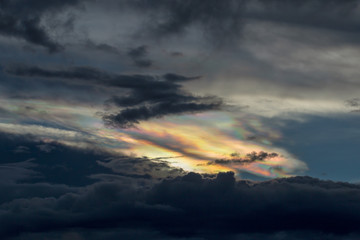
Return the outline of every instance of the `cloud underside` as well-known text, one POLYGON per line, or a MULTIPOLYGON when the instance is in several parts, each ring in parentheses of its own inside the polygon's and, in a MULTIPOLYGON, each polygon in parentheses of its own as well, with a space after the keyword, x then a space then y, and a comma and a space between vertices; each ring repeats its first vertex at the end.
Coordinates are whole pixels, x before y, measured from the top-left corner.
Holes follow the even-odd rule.
POLYGON ((336 234, 345 234, 357 232, 360 213, 359 197, 360 189, 358 185, 319 180, 308 177, 297 177, 256 183, 249 181, 236 181, 232 172, 227 173, 220 173, 213 178, 207 178, 195 173, 189 173, 182 177, 164 181, 155 185, 149 189, 135 188, 117 181, 96 183, 85 187, 77 191, 66 193, 58 197, 17 199, 1 205, 0 220, 1 224, 0 233, 2 237, 15 236, 22 233, 33 232, 69 231, 73 229, 90 229, 99 231, 118 228, 129 229, 142 226, 139 230, 152 230, 169 236, 186 237, 228 236, 247 233, 272 233, 280 231, 312 231, 336 234))
POLYGON ((7 73, 14 76, 32 78, 42 78, 48 81, 62 81, 68 84, 93 85, 108 88, 117 88, 127 90, 120 96, 116 95, 107 100, 105 104, 114 106, 120 110, 116 112, 102 112, 104 123, 108 126, 124 128, 132 127, 136 124, 154 118, 160 118, 169 115, 175 115, 193 113, 215 110, 220 110, 224 105, 223 100, 215 96, 196 96, 182 89, 181 82, 198 79, 200 77, 187 77, 172 73, 168 73, 161 76, 141 75, 117 75, 102 71, 98 69, 87 67, 81 67, 66 69, 46 69, 37 67, 17 65, 13 65, 5 69, 7 73))

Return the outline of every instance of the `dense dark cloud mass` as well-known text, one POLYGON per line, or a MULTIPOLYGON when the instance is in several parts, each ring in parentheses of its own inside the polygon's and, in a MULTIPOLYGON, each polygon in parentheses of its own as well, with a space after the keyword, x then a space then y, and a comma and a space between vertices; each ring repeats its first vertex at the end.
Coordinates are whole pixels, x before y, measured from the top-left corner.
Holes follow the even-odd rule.
POLYGON ((28 4, 27 1, 19 0, 12 1, 10 0, 5 0, 0 2, 0 34, 11 37, 23 39, 33 44, 42 46, 46 48, 51 52, 55 52, 61 50, 62 46, 50 37, 48 33, 41 24, 41 19, 46 12, 59 11, 65 7, 77 5, 79 2, 78 0, 54 1, 35 0, 28 4))
POLYGON ((261 162, 267 159, 276 157, 279 155, 276 153, 269 153, 262 151, 258 152, 260 153, 254 152, 252 152, 245 155, 245 157, 240 157, 238 153, 233 153, 229 156, 232 158, 215 159, 217 160, 206 163, 209 165, 217 164, 221 165, 234 164, 248 164, 257 161, 261 162))
POLYGON ((115 96, 108 100, 106 104, 114 104, 122 109, 117 113, 103 113, 103 119, 106 125, 110 126, 123 128, 132 127, 141 121, 172 115, 201 112, 205 111, 221 109, 224 105, 223 100, 215 96, 195 96, 181 89, 179 82, 198 79, 200 77, 187 77, 172 73, 168 73, 160 77, 147 75, 121 75, 113 74, 93 68, 87 67, 80 67, 56 70, 17 65, 12 65, 5 70, 9 74, 21 77, 29 77, 33 78, 37 77, 51 79, 53 78, 73 84, 94 84, 107 87, 115 87, 127 89, 130 91, 122 96, 115 96))
POLYGON ((223 105, 221 100, 214 99, 210 99, 210 102, 204 101, 203 102, 204 98, 195 98, 194 101, 184 102, 180 102, 177 100, 173 101, 161 102, 154 104, 151 106, 144 106, 128 108, 124 109, 120 113, 107 115, 103 117, 105 124, 109 126, 121 127, 125 128, 133 126, 141 121, 148 120, 152 118, 159 118, 168 115, 186 114, 191 113, 196 113, 211 110, 219 110, 223 105))
POLYGON ((144 45, 134 48, 131 48, 128 52, 128 54, 132 59, 135 65, 139 67, 145 67, 143 68, 149 67, 152 65, 152 61, 146 58, 148 54, 148 47, 144 45))
POLYGON ((236 181, 232 172, 218 174, 215 178, 203 178, 200 174, 192 173, 170 180, 166 180, 148 189, 137 189, 117 181, 97 183, 72 193, 67 193, 59 197, 19 199, 2 205, 0 217, 2 238, 32 232, 70 231, 72 229, 89 229, 106 230, 110 228, 130 228, 142 226, 139 231, 155 230, 169 236, 188 237, 226 237, 242 233, 275 233, 279 231, 310 231, 343 235, 357 232, 360 213, 359 199, 360 195, 360 186, 352 184, 322 181, 308 177, 299 177, 262 182, 236 181))

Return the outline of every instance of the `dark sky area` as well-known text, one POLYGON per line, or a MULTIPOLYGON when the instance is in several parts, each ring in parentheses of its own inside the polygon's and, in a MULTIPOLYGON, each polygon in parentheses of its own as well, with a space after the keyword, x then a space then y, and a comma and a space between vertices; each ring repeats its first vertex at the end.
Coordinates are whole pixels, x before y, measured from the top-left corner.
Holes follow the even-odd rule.
POLYGON ((0 240, 113 240, 117 239, 210 240, 282 240, 293 239, 360 240, 360 161, 358 154, 360 143, 360 1, 353 0, 32 0, 0 0, 0 240))

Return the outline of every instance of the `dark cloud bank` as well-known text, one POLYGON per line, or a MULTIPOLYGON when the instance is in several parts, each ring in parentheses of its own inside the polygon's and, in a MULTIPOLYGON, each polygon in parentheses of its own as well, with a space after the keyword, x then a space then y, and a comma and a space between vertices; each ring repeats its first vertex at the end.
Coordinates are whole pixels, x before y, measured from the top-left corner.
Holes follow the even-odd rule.
MULTIPOLYGON (((201 175, 193 172, 187 173, 180 169, 173 168, 161 159, 126 157, 121 158, 90 150, 77 150, 54 143, 34 142, 31 137, 1 135, 0 142, 4 147, 1 151, 2 157, 0 171, 2 177, 8 181, 0 181, 0 191, 4 193, 0 198, 0 239, 7 239, 144 239, 327 239, 355 239, 359 236, 360 206, 360 186, 356 184, 319 180, 311 177, 295 177, 258 182, 247 180, 236 180, 232 172, 222 173, 215 175, 201 175), (32 158, 24 162, 27 156, 32 158)), ((252 155, 257 158, 265 157, 265 154, 252 155)))
POLYGON ((350 233, 357 234, 360 217, 360 187, 357 185, 327 181, 322 181, 308 177, 298 177, 255 183, 248 181, 235 181, 233 173, 220 173, 213 179, 203 178, 200 174, 192 173, 170 180, 165 180, 149 189, 132 187, 128 184, 124 184, 118 181, 100 182, 85 187, 73 192, 66 193, 58 197, 40 198, 42 197, 15 199, 0 206, 0 237, 4 238, 34 232, 47 232, 85 231, 89 230, 105 232, 110 229, 124 230, 136 228, 140 231, 156 231, 166 236, 215 238, 228 237, 238 234, 264 233, 270 234, 282 231, 309 231, 341 237, 350 233))
POLYGON ((193 113, 212 110, 220 110, 224 105, 222 99, 214 96, 196 96, 182 89, 181 83, 187 81, 198 79, 200 77, 187 77, 172 73, 168 73, 161 76, 143 75, 122 75, 109 73, 95 68, 87 67, 77 67, 62 69, 47 69, 36 67, 18 65, 14 65, 4 70, 9 74, 20 77, 35 78, 43 78, 49 81, 62 81, 68 84, 73 84, 101 86, 107 88, 117 88, 128 90, 120 96, 112 96, 106 103, 120 108, 120 111, 113 113, 103 113, 103 120, 107 126, 119 127, 123 128, 132 127, 141 121, 162 117, 169 115, 193 113))

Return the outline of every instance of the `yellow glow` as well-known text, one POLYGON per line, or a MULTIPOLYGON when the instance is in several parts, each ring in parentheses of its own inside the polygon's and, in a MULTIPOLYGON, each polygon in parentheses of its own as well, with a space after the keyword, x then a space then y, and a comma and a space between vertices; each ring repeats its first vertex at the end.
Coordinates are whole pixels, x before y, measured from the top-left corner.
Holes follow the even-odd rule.
MULTIPOLYGON (((22 119, 31 120, 33 125, 39 122, 39 127, 44 122, 69 129, 76 134, 67 136, 66 141, 58 131, 38 130, 32 126, 31 134, 37 134, 44 139, 53 139, 68 145, 86 147, 88 142, 95 143, 108 151, 118 154, 135 155, 139 157, 145 156, 149 158, 165 158, 173 167, 180 167, 187 171, 194 171, 204 173, 215 173, 225 171, 246 172, 265 177, 282 177, 291 176, 294 172, 306 169, 306 164, 296 159, 289 152, 271 145, 274 140, 281 138, 279 133, 263 125, 261 121, 254 116, 244 115, 237 118, 228 113, 222 112, 217 112, 171 117, 143 122, 135 128, 127 129, 110 129, 104 127, 101 120, 96 114, 96 109, 79 106, 75 107, 56 103, 51 104, 40 101, 29 101, 25 103, 20 101, 0 100, 5 109, 13 113, 16 119, 10 117, 0 118, 0 122, 22 124, 22 119), (270 153, 275 152, 279 156, 244 164, 231 162, 227 164, 213 164, 216 159, 231 159, 230 154, 237 152, 239 157, 245 157, 248 153, 262 151, 270 153)), ((17 129, 7 130, 17 132, 17 129)))

